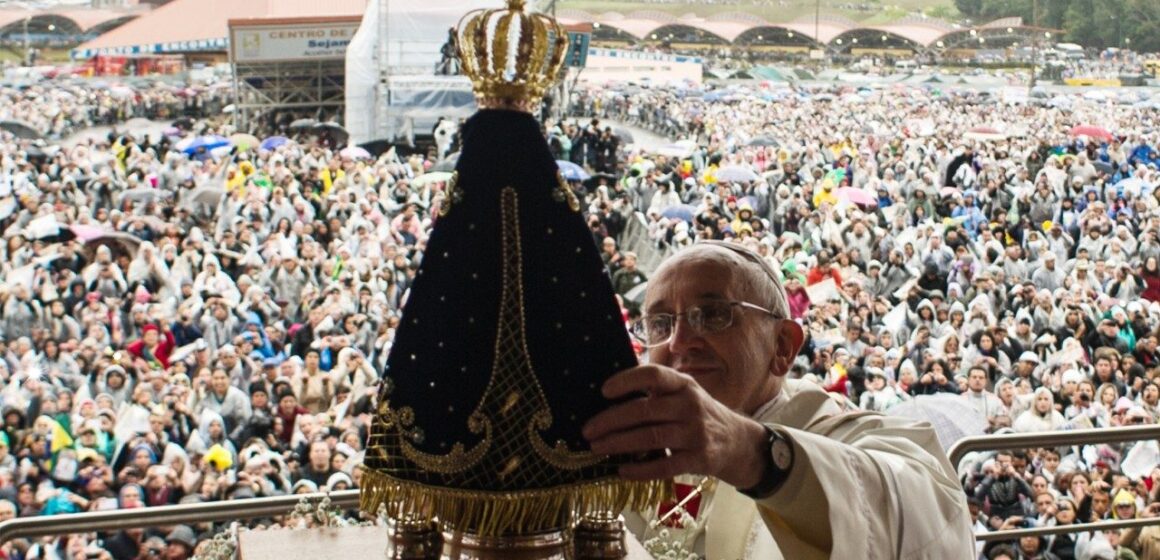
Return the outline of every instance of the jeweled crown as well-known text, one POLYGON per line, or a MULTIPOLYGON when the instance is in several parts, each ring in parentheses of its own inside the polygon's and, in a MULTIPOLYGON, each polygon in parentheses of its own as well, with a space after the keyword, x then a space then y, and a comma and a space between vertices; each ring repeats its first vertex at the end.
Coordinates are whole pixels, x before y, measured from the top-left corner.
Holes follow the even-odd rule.
POLYGON ((567 55, 568 37, 566 31, 555 19, 543 14, 528 14, 525 8, 526 0, 508 0, 506 9, 478 10, 469 13, 461 20, 457 30, 457 41, 462 71, 473 81, 473 90, 480 109, 509 109, 533 112, 537 109, 544 95, 558 80, 567 55))

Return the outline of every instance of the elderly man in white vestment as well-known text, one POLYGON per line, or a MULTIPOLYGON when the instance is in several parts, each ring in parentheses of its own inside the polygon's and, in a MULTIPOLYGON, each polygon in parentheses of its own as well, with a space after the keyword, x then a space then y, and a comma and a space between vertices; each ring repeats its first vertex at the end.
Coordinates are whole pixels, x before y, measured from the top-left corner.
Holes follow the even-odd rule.
POLYGON ((750 250, 723 242, 701 242, 663 262, 648 287, 643 316, 632 328, 649 350, 649 364, 623 371, 607 381, 602 390, 609 399, 627 399, 592 418, 583 432, 597 454, 648 454, 653 459, 621 467, 621 477, 636 480, 676 478, 683 505, 669 504, 657 511, 625 514, 630 530, 653 551, 678 549, 709 560, 764 559, 969 559, 974 549, 965 496, 932 428, 928 425, 872 412, 847 412, 816 385, 784 377, 803 343, 803 329, 789 317, 785 292, 771 266, 750 250))

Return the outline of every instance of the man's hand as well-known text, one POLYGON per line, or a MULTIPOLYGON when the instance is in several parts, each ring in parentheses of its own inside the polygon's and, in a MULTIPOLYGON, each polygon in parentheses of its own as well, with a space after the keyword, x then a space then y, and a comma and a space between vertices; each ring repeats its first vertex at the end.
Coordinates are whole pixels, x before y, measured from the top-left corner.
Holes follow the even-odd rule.
POLYGON ((582 432, 596 454, 638 456, 668 450, 667 456, 621 466, 619 475, 630 480, 666 479, 682 474, 701 474, 715 477, 737 488, 748 488, 760 483, 767 459, 761 456, 766 433, 762 425, 731 410, 708 394, 692 377, 663 366, 645 365, 626 370, 609 379, 602 388, 605 397, 614 400, 641 395, 616 405, 592 418, 582 432))
POLYGON ((1022 516, 1011 516, 1004 520, 999 530, 1012 530, 1022 528, 1022 526, 1024 519, 1022 516))
POLYGON ((1145 507, 1140 513, 1139 516, 1142 518, 1154 518, 1160 515, 1160 502, 1154 502, 1145 507))

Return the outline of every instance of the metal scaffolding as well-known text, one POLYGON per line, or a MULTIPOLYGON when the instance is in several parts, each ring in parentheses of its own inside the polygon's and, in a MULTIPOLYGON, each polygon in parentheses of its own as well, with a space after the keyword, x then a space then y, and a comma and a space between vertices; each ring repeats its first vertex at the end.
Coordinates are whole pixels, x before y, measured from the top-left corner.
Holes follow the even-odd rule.
POLYGON ((286 115, 315 118, 321 120, 341 120, 345 103, 345 63, 341 60, 313 61, 242 63, 235 64, 236 117, 239 129, 246 130, 258 126, 274 124, 270 120, 286 115))

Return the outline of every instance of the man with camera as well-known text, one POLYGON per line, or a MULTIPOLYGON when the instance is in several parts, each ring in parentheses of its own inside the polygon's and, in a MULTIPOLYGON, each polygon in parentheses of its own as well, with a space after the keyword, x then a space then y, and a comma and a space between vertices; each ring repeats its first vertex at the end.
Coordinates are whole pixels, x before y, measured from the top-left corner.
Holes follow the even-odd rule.
POLYGON ((1011 452, 1003 451, 997 453, 993 464, 988 474, 975 488, 974 495, 979 500, 987 500, 991 503, 992 524, 1000 523, 1010 517, 1023 514, 1021 498, 1032 499, 1033 491, 1031 487, 1013 465, 1011 452))

